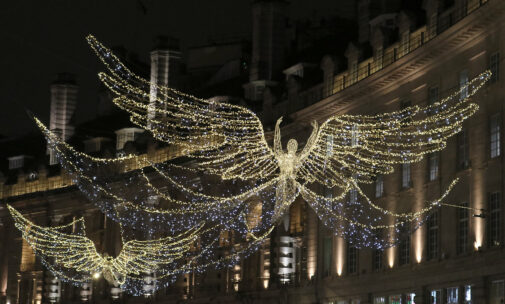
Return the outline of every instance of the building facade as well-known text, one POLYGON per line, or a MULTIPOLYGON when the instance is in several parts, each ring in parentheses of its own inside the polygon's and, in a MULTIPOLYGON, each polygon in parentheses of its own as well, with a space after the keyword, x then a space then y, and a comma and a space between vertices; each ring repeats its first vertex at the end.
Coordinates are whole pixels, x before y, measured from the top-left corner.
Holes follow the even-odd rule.
MULTIPOLYGON (((424 202, 439 197, 450 182, 457 177, 461 180, 447 198, 447 202, 472 209, 441 207, 422 226, 394 247, 385 250, 357 249, 325 228, 308 205, 300 198, 293 204, 287 217, 258 252, 231 268, 200 274, 188 273, 171 286, 160 290, 148 298, 131 298, 99 279, 83 287, 74 287, 53 278, 40 264, 14 227, 4 208, 0 210, 0 303, 107 303, 114 301, 125 303, 142 303, 148 301, 159 303, 328 303, 348 304, 361 303, 387 304, 408 303, 503 303, 505 299, 505 207, 503 203, 505 167, 503 151, 504 80, 500 74, 505 43, 501 38, 505 33, 505 2, 500 0, 425 0, 423 6, 426 23, 419 25, 412 14, 406 11, 390 12, 364 19, 359 30, 369 36, 358 43, 349 44, 345 56, 347 62, 343 65, 330 53, 319 61, 323 81, 308 87, 303 87, 306 64, 300 63, 284 70, 297 70, 296 77, 287 76, 285 94, 277 94, 279 80, 274 78, 274 65, 267 65, 265 77, 251 76, 250 84, 263 79, 261 94, 248 99, 263 105, 265 125, 283 115, 290 118, 290 123, 282 130, 284 138, 294 137, 303 143, 311 132, 310 121, 324 122, 328 117, 338 114, 374 114, 399 110, 408 105, 426 105, 446 96, 486 69, 492 70, 492 78, 473 99, 481 109, 465 123, 462 131, 451 139, 444 150, 430 155, 419 163, 398 166, 393 174, 380 177, 365 190, 379 203, 396 210, 406 204, 420 208, 424 202), (364 41, 372 48, 371 57, 365 58, 364 41)), ((37 180, 30 181, 21 173, 13 184, 0 183, 0 197, 41 225, 55 225, 69 218, 84 216, 92 238, 100 251, 114 255, 120 246, 118 229, 82 196, 64 173, 53 177, 40 169, 37 180)), ((178 149, 150 147, 145 153, 159 154, 160 160, 178 157, 178 149)), ((257 1, 254 13, 276 14, 277 6, 287 4, 257 1)), ((374 1, 359 1, 358 12, 374 1)), ((255 56, 253 44, 252 64, 263 67, 255 56)), ((224 251, 231 244, 223 241, 224 251)))

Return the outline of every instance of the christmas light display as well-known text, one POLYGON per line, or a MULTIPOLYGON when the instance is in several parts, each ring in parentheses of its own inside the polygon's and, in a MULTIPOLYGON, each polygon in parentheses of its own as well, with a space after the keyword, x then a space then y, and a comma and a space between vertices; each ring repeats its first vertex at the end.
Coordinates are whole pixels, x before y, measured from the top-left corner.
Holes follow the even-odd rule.
POLYGON ((253 112, 241 106, 201 99, 145 80, 127 69, 110 50, 90 35, 87 40, 108 69, 108 73, 99 73, 99 79, 117 96, 112 100, 118 107, 128 112, 133 123, 152 133, 154 138, 182 149, 190 161, 177 164, 170 161, 160 163, 146 155, 130 155, 114 158, 97 158, 78 151, 60 139, 39 121, 35 119, 62 165, 82 192, 106 214, 123 225, 142 229, 149 235, 167 235, 175 237, 204 222, 204 227, 192 231, 198 238, 198 248, 185 255, 190 264, 172 265, 173 272, 202 271, 232 265, 258 248, 288 211, 299 195, 311 206, 323 223, 336 234, 345 238, 356 247, 386 248, 395 245, 400 237, 420 226, 434 208, 443 205, 442 201, 455 186, 457 179, 450 183, 440 198, 420 206, 407 206, 406 210, 391 210, 373 202, 361 188, 363 184, 372 184, 377 176, 393 173, 395 165, 420 161, 424 155, 444 149, 449 138, 461 130, 463 122, 477 111, 478 106, 468 101, 490 77, 490 72, 484 72, 446 98, 427 106, 413 106, 394 112, 375 115, 338 115, 330 117, 320 125, 314 121, 313 130, 304 147, 299 150, 297 140, 289 139, 286 153, 281 144, 280 119, 276 122, 273 149, 268 145, 260 120, 253 112), (225 231, 236 235, 227 242, 229 250, 223 255, 221 237, 225 231), (125 170, 133 161, 135 170, 125 170))
POLYGON ((177 275, 177 268, 187 255, 196 240, 203 225, 189 229, 177 236, 143 241, 131 240, 124 243, 120 254, 115 258, 105 257, 98 253, 92 240, 85 236, 85 227, 83 217, 65 225, 54 227, 44 227, 38 226, 24 217, 15 209, 8 205, 9 210, 17 228, 21 231, 23 237, 30 245, 36 254, 44 260, 46 264, 50 264, 50 268, 58 278, 62 278, 77 283, 88 282, 92 278, 102 274, 104 278, 112 284, 125 284, 127 280, 143 281, 145 274, 156 273, 158 277, 177 275))

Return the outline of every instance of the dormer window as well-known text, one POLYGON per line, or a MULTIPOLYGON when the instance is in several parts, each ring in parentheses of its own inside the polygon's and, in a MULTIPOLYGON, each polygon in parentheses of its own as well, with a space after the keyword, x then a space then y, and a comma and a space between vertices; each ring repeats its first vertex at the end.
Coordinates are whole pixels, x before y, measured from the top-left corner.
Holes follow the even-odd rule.
POLYGON ((27 159, 32 157, 30 157, 25 155, 20 155, 11 157, 8 158, 9 166, 9 170, 20 169, 18 168, 23 168, 25 164, 27 159))
POLYGON ((144 132, 144 130, 139 128, 125 128, 115 131, 116 135, 116 149, 118 150, 122 150, 127 142, 136 140, 140 134, 144 132))

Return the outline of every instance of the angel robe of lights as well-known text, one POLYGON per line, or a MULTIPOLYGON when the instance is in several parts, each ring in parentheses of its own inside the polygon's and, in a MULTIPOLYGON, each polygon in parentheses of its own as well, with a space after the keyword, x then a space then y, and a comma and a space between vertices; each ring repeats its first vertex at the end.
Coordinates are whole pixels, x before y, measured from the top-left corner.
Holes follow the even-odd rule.
MULTIPOLYGON (((443 150, 449 138, 461 130, 463 122, 475 113, 479 106, 469 100, 491 76, 489 71, 482 73, 444 99, 426 106, 413 106, 394 112, 372 115, 336 115, 328 117, 318 128, 317 122, 313 122, 313 131, 302 150, 298 152, 298 142, 293 139, 288 141, 286 154, 282 149, 280 135, 280 119, 276 124, 273 149, 267 143, 261 121, 253 112, 242 106, 198 98, 151 82, 136 75, 123 65, 115 55, 92 36, 88 36, 88 42, 105 65, 109 73, 99 73, 99 78, 115 96, 113 103, 128 113, 133 123, 152 133, 154 138, 184 149, 186 156, 193 160, 191 170, 220 177, 223 183, 227 181, 253 183, 252 187, 245 187, 241 193, 210 196, 171 177, 173 167, 182 168, 186 166, 167 163, 154 163, 150 166, 169 183, 210 202, 208 208, 199 203, 203 217, 206 211, 213 216, 244 203, 250 197, 273 188, 272 202, 263 201, 264 209, 271 210, 267 224, 275 225, 287 210, 298 195, 302 195, 325 225, 358 246, 382 248, 396 244, 395 236, 409 224, 415 229, 421 224, 432 209, 440 205, 441 201, 455 185, 455 180, 450 184, 438 199, 426 203, 420 208, 394 212, 372 202, 361 188, 361 184, 372 184, 378 176, 393 173, 395 165, 418 162, 427 154, 443 150), (223 206, 215 202, 226 202, 223 206)), ((163 194, 161 188, 148 186, 159 194, 163 194)), ((157 208, 143 208, 147 213, 157 208)), ((67 156, 73 152, 61 152, 67 156)))

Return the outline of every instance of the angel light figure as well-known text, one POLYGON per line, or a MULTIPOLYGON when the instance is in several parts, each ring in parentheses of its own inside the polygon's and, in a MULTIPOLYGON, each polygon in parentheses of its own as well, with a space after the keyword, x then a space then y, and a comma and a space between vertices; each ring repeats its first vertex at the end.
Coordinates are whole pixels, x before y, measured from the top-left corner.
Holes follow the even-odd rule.
MULTIPOLYGON (((410 222, 422 223, 422 216, 437 206, 456 182, 451 183, 441 197, 417 211, 395 212, 374 204, 365 194, 359 185, 373 183, 378 176, 392 173, 395 165, 420 161, 426 154, 442 150, 446 146, 447 140, 461 130, 463 122, 477 111, 478 105, 468 101, 490 77, 491 73, 487 71, 477 76, 448 97, 427 106, 412 106, 398 111, 373 115, 331 115, 319 126, 317 122, 312 122, 313 130, 303 149, 298 152, 298 142, 291 138, 287 144, 287 153, 282 150, 280 131, 281 118, 276 122, 273 149, 267 142, 261 121, 252 111, 242 106, 218 101, 201 99, 149 81, 131 72, 111 51, 90 35, 86 39, 107 68, 108 73, 99 72, 99 78, 116 96, 113 100, 114 104, 129 113, 132 122, 150 132, 156 139, 183 148, 186 156, 192 158, 197 170, 218 176, 223 180, 250 181, 257 185, 251 189, 247 188, 243 193, 220 197, 202 196, 210 200, 241 201, 269 187, 274 189, 275 197, 271 223, 277 223, 299 194, 312 207, 323 222, 337 233, 344 230, 354 234, 358 226, 365 234, 376 235, 379 229, 397 229, 400 225, 410 222), (370 210, 393 220, 381 219, 365 210, 370 210), (322 188, 330 194, 321 194, 322 188)), ((154 164, 153 168, 169 181, 169 175, 162 172, 165 167, 154 164)), ((207 211, 219 213, 220 204, 211 204, 207 211)))

